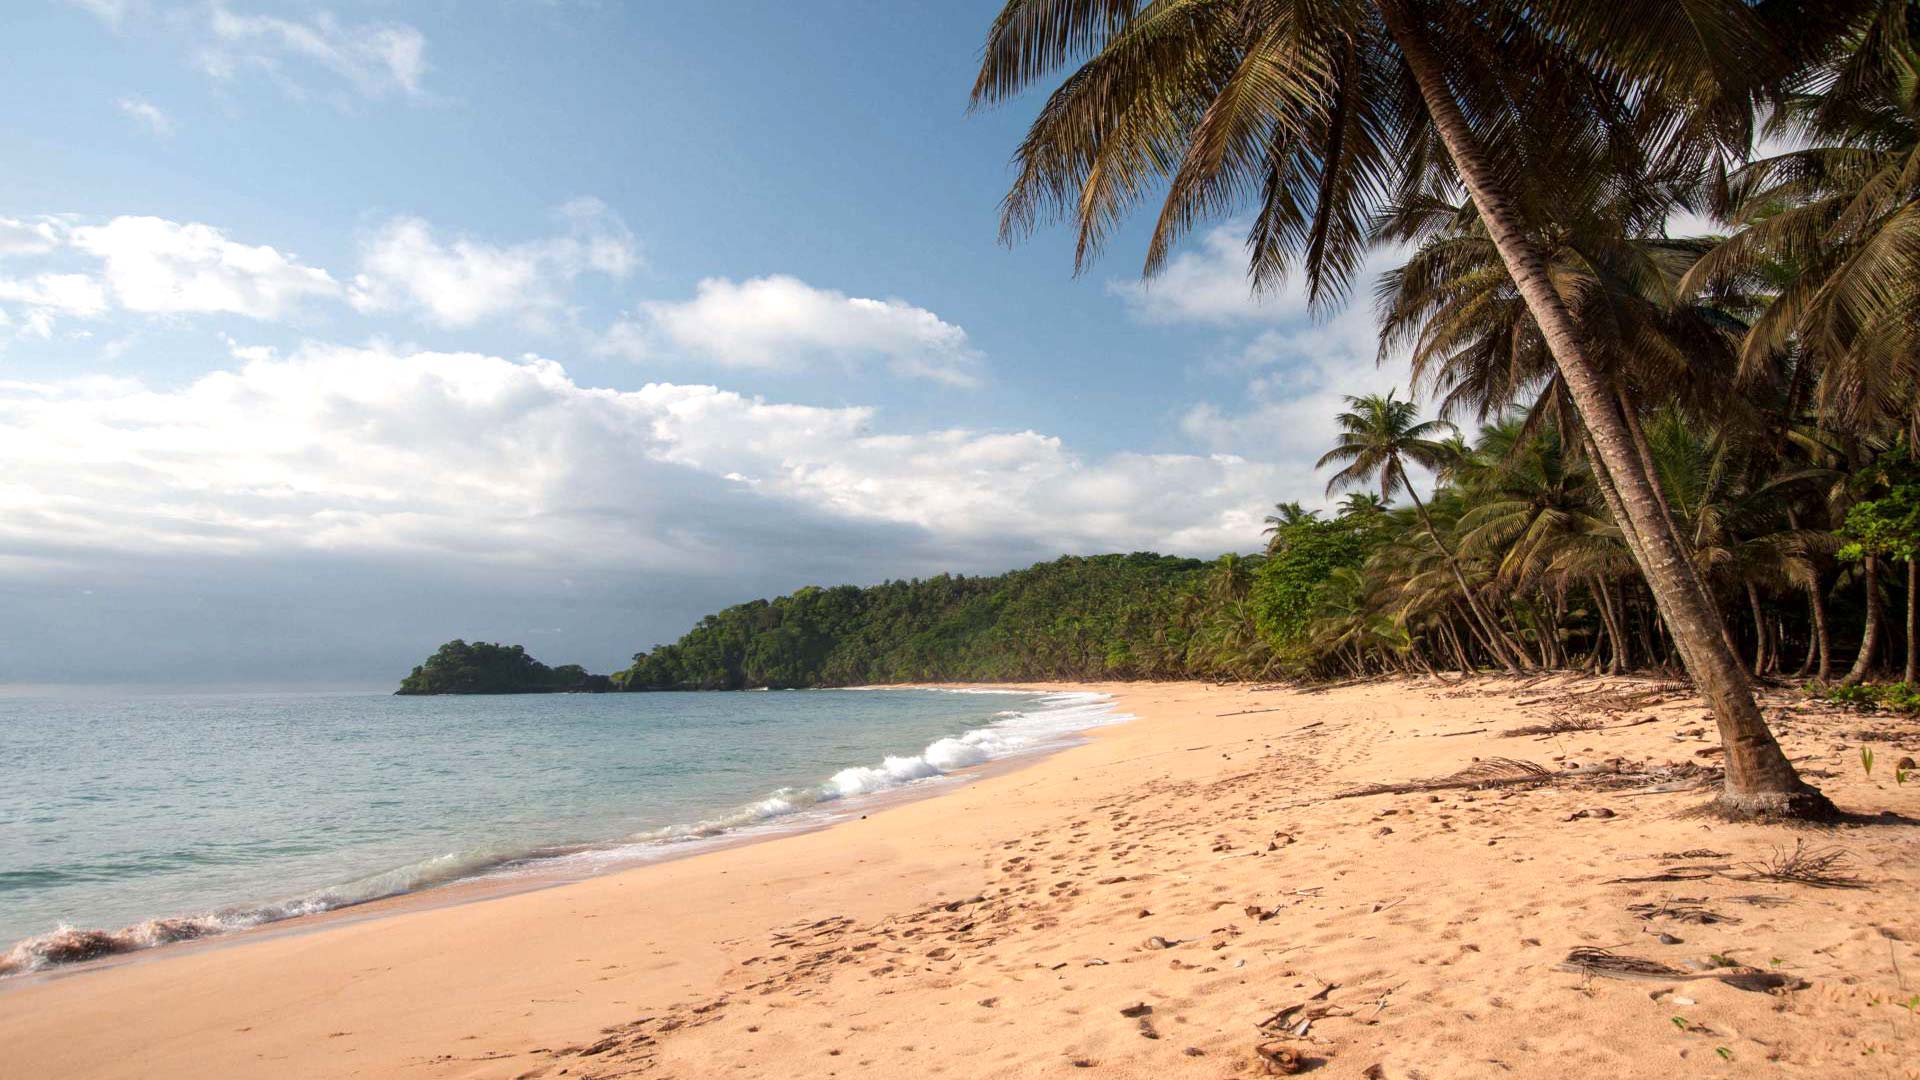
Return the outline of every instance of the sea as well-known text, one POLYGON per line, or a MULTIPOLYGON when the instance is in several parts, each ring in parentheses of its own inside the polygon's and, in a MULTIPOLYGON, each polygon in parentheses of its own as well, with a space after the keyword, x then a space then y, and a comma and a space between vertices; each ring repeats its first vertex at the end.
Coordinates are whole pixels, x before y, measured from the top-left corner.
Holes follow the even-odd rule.
POLYGON ((565 879, 603 873, 720 844, 824 825, 907 793, 931 793, 964 780, 971 767, 1060 748, 1088 728, 1123 720, 1103 694, 1000 690, 867 689, 706 693, 404 697, 374 692, 181 692, 19 691, 0 694, 0 977, 237 930, 476 879, 565 879))

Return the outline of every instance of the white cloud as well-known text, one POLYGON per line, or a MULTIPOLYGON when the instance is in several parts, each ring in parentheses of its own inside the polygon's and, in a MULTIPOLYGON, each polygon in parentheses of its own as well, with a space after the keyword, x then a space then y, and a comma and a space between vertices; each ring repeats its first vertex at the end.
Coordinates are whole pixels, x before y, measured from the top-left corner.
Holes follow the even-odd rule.
POLYGON ((44 254, 57 248, 61 242, 61 235, 55 222, 45 219, 30 221, 0 217, 0 257, 44 254))
POLYGON ((174 134, 175 124, 171 117, 157 106, 143 99, 135 97, 123 97, 116 102, 121 111, 146 127, 150 132, 159 137, 165 138, 174 134))
POLYGON ((104 313, 107 307, 106 293, 97 281, 84 274, 43 273, 24 279, 0 278, 0 301, 13 302, 36 308, 46 308, 61 314, 82 317, 93 317, 104 313))
POLYGON ((416 309, 441 326, 462 327, 513 313, 540 323, 564 306, 566 285, 589 270, 621 278, 638 264, 637 246, 625 224, 598 200, 584 198, 572 201, 559 210, 568 230, 562 235, 519 245, 499 246, 464 236, 442 241, 426 221, 413 217, 394 218, 380 227, 363 243, 361 272, 354 279, 350 297, 355 307, 368 312, 416 309))
POLYGON ((288 65, 320 68, 343 80, 360 95, 377 99, 395 93, 415 98, 424 95, 422 81, 426 71, 426 39, 418 29, 403 23, 366 23, 347 25, 324 10, 305 21, 268 15, 237 13, 216 2, 209 10, 207 27, 212 39, 200 52, 200 67, 217 78, 227 79, 249 70, 263 72, 298 93, 300 87, 288 65))
POLYGON ((1108 291, 1123 298, 1132 313, 1143 321, 1155 323, 1189 322, 1220 325, 1258 321, 1279 321, 1306 317, 1305 294, 1290 281, 1284 288, 1256 296, 1247 272, 1248 255, 1240 232, 1230 225, 1213 228, 1200 239, 1199 247, 1176 254, 1150 281, 1110 281, 1108 291))
POLYGON ((129 13, 142 6, 141 0, 66 0, 70 5, 89 12, 109 26, 117 28, 129 13))
POLYGON ((1296 499, 1311 505, 1323 502, 1325 477, 1313 465, 1336 437, 1335 415, 1345 408, 1344 397, 1398 390, 1403 398, 1409 393, 1409 373, 1404 356, 1378 363, 1378 325, 1369 303, 1376 276, 1403 256, 1397 251, 1376 251, 1357 274, 1350 302, 1320 320, 1311 314, 1302 281, 1295 279, 1266 294, 1253 295, 1246 275, 1247 255, 1237 229, 1230 225, 1211 229, 1194 248, 1181 252, 1150 282, 1110 282, 1108 290, 1123 298, 1134 317, 1149 323, 1213 328, 1218 335, 1212 369, 1246 379, 1230 407, 1204 401, 1187 407, 1178 419, 1182 433, 1216 455, 1238 455, 1275 464, 1278 477, 1268 500, 1296 499))
POLYGON ((155 217, 121 216, 103 225, 73 228, 69 239, 73 247, 103 260, 104 277, 120 307, 146 313, 234 313, 257 319, 280 319, 308 299, 338 297, 341 286, 324 270, 302 264, 296 257, 264 245, 248 245, 229 240, 221 230, 202 224, 182 224, 155 217))
POLYGON ((122 379, 0 384, 0 552, 60 545, 102 551, 269 554, 323 550, 531 564, 553 559, 610 566, 709 570, 727 545, 751 542, 713 533, 714 521, 836 521, 894 530, 945 550, 1048 553, 1158 548, 1207 553, 1257 544, 1259 512, 1277 479, 1275 469, 1228 455, 1078 455, 1056 438, 1035 432, 876 432, 872 410, 775 404, 706 386, 654 384, 629 392, 579 386, 553 361, 312 345, 282 360, 264 352, 175 390, 154 390, 122 379))
POLYGON ((665 345, 689 351, 723 366, 750 368, 796 367, 811 362, 836 359, 850 363, 866 357, 881 357, 895 373, 961 386, 978 385, 983 356, 969 344, 965 330, 903 300, 852 297, 835 290, 814 287, 792 276, 776 275, 739 282, 718 278, 702 280, 690 301, 642 303, 637 314, 618 323, 608 332, 605 349, 638 357, 665 345))

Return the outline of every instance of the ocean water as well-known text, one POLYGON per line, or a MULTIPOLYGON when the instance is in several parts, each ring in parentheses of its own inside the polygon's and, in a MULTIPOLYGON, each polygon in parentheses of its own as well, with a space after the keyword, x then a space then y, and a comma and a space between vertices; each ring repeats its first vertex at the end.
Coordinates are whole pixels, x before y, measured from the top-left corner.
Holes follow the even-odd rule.
POLYGON ((229 930, 476 877, 508 875, 583 875, 656 859, 745 834, 811 826, 857 810, 879 792, 947 783, 952 770, 1061 745, 1076 731, 1120 719, 1101 695, 887 690, 399 698, 382 693, 8 694, 0 704, 0 975, 229 930))

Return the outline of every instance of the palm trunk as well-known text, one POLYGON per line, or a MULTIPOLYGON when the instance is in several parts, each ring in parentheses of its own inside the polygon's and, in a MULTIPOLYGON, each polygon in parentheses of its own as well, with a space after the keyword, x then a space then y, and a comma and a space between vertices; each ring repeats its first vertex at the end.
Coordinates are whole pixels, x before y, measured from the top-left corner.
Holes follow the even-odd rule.
POLYGON ((1739 660, 1720 639, 1720 618, 1686 562, 1686 554, 1663 513, 1654 480, 1643 467, 1625 423, 1566 306, 1553 286, 1545 253, 1523 227, 1520 209, 1508 198, 1447 85, 1445 67, 1409 9, 1412 0, 1381 0, 1382 15, 1420 90, 1433 123, 1517 289, 1533 317, 1626 510, 1622 527, 1636 533, 1644 557, 1639 563, 1692 677, 1711 707, 1721 736, 1727 772, 1719 805, 1736 815, 1830 816, 1834 811, 1827 799, 1800 778, 1765 722, 1739 660))
POLYGON ((1510 655, 1502 630, 1483 608, 1467 581, 1462 568, 1453 552, 1438 533, 1423 503, 1418 496, 1413 484, 1403 481, 1403 486, 1411 499, 1429 536, 1442 552, 1461 592, 1474 617, 1482 623, 1495 658, 1511 673, 1519 673, 1514 657, 1519 656, 1523 664, 1525 658, 1519 654, 1517 648, 1510 655))
POLYGON ((1767 632, 1764 612, 1761 606, 1757 590, 1752 583, 1748 582, 1745 587, 1755 640, 1752 673, 1757 677, 1765 673, 1767 659, 1767 632))
POLYGON ((1610 592, 1603 578, 1597 576, 1593 579, 1593 590, 1611 650, 1608 671, 1616 675, 1626 669, 1625 654, 1625 637, 1620 624, 1616 621, 1610 592))
POLYGON ((1828 623, 1824 591, 1817 576, 1809 587, 1809 601, 1818 653, 1817 678, 1823 683, 1830 681, 1832 677, 1831 652, 1831 640, 1828 623))
POLYGON ((1855 685, 1863 681, 1871 667, 1877 653, 1879 624, 1881 620, 1881 606, 1878 585, 1878 559, 1869 553, 1864 560, 1864 576, 1866 592, 1866 617, 1861 644, 1852 668, 1842 680, 1842 685, 1855 685))
POLYGON ((1441 616, 1439 622, 1441 630, 1455 656, 1463 677, 1473 674, 1475 670, 1448 618, 1441 616))
POLYGON ((1902 680, 1910 686, 1920 679, 1920 636, 1916 636, 1920 628, 1920 558, 1908 557, 1906 612, 1906 655, 1902 680))

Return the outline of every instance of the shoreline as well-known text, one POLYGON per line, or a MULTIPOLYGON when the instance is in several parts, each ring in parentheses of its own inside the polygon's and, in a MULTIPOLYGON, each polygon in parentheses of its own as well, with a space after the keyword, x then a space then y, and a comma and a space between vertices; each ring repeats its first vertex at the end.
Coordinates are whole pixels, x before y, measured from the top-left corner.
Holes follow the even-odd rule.
MULTIPOLYGON (((914 690, 1042 698, 1026 717, 1034 719, 1102 703, 1106 707, 1083 726, 1043 737, 1035 745, 891 786, 840 797, 756 821, 719 827, 711 834, 638 840, 628 837, 530 851, 473 872, 364 899, 333 903, 317 910, 267 918, 255 923, 195 932, 170 940, 116 947, 84 959, 56 961, 12 972, 5 968, 6 952, 0 952, 0 994, 40 981, 77 976, 113 966, 165 959, 177 953, 221 948, 276 936, 316 932, 334 925, 533 892, 723 850, 823 830, 906 803, 942 796, 961 785, 1022 767, 1079 744, 1087 731, 1132 719, 1114 706, 1111 695, 1092 695, 1101 701, 1043 703, 1045 698, 1079 693, 1056 685, 955 683, 951 684, 897 684, 831 688, 852 691, 914 690), (629 853, 600 865, 577 863, 580 857, 624 852, 629 853)), ((187 915, 164 915, 114 930, 67 928, 5 944, 7 949, 30 947, 63 934, 119 941, 137 939, 146 928, 208 923, 247 912, 300 902, 298 897, 187 915)), ((665 825, 657 831, 704 826, 704 822, 665 825)), ((997 717, 968 730, 977 731, 992 727, 997 717)))
MULTIPOLYGON (((1920 971, 1908 896, 1920 883, 1920 826, 1901 818, 1817 834, 1680 816, 1705 800, 1700 790, 1643 791, 1572 779, 1517 788, 1343 795, 1509 756, 1554 769, 1614 760, 1693 776, 1712 748, 1691 696, 1651 680, 1559 678, 1540 682, 1391 680, 1318 692, 1195 684, 1100 684, 1135 721, 1091 730, 1082 744, 860 820, 478 903, 405 911, 114 966, 0 993, 0 1040, 21 1075, 513 1078, 599 1076, 1052 1076, 1072 1067, 1118 1078, 1261 1075, 1259 1046, 1283 1042, 1333 1077, 1655 1077, 1732 1067, 1744 1075, 1827 1075, 1873 1061, 1910 1076, 1920 1035, 1897 972, 1920 971), (1864 887, 1823 889, 1743 880, 1744 868, 1796 839, 1850 849, 1864 887), (1574 949, 1600 947, 1665 965, 1666 980, 1617 981, 1558 969, 1574 949), (1749 992, 1689 966, 1716 956, 1802 988, 1749 992), (1500 733, 1547 717, 1607 716, 1608 725, 1518 739, 1500 733), (1715 912, 1718 922, 1681 922, 1686 903, 1715 912)), ((1915 814, 1920 791, 1860 773, 1855 735, 1877 721, 1780 700, 1782 742, 1850 810, 1915 814)), ((1874 729, 1889 752, 1920 738, 1891 720, 1874 729)))

